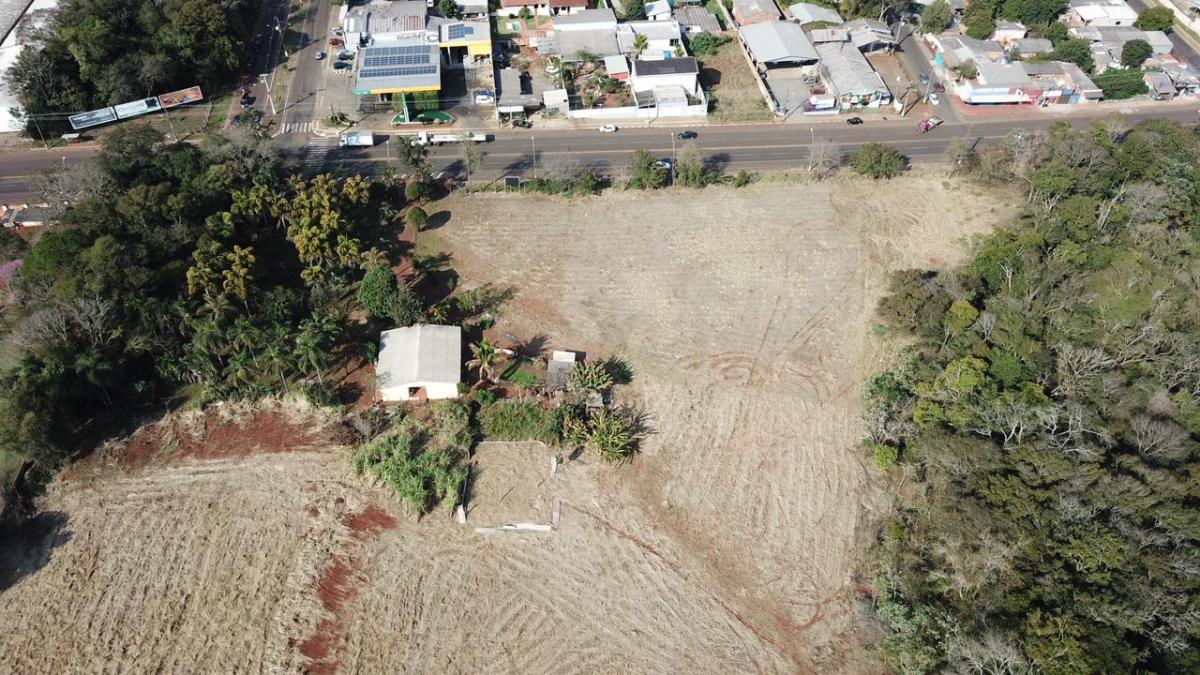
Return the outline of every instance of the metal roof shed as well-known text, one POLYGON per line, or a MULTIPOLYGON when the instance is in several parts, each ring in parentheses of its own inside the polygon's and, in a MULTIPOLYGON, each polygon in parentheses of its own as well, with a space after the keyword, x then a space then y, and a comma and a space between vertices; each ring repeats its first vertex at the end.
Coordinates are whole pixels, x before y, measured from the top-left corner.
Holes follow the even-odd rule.
POLYGON ((742 27, 740 31, 741 39, 757 63, 768 65, 798 65, 818 61, 818 54, 800 25, 791 22, 775 21, 758 23, 742 27))
POLYGON ((428 400, 457 398, 461 372, 461 328, 457 326, 427 325, 422 324, 389 330, 382 333, 376 372, 380 399, 386 401, 428 400))

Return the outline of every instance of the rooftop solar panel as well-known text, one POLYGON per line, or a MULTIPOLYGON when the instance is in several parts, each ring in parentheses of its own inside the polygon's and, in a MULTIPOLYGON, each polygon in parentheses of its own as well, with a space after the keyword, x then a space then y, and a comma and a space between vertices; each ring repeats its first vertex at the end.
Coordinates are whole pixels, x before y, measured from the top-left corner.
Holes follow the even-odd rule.
POLYGON ((461 24, 450 25, 448 29, 448 35, 449 39, 454 40, 463 38, 472 32, 468 26, 461 24))
POLYGON ((359 75, 359 79, 384 78, 435 74, 438 70, 436 66, 414 66, 416 67, 394 68, 378 68, 360 71, 359 75))
POLYGON ((369 56, 364 58, 363 63, 363 67, 378 67, 395 66, 429 64, 431 60, 429 52, 422 54, 411 54, 387 56, 369 56))

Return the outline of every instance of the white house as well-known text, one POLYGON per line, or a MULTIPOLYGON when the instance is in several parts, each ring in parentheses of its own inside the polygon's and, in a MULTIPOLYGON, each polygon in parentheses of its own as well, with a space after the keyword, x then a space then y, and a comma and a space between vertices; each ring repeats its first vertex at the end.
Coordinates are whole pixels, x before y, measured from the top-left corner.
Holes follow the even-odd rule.
POLYGON ((668 20, 672 18, 672 9, 670 3, 666 0, 653 0, 644 4, 644 11, 648 20, 668 20))
POLYGON ((1130 26, 1137 20, 1137 12, 1123 0, 1070 0, 1070 6, 1067 16, 1069 21, 1077 25, 1096 26, 1130 26))
POLYGON ((618 22, 614 12, 610 9, 585 9, 575 13, 559 15, 552 19, 553 31, 560 32, 599 30, 616 30, 618 22))
POLYGON ((651 91, 679 87, 688 95, 695 95, 699 88, 698 83, 699 66, 696 57, 688 57, 653 60, 633 60, 630 78, 630 85, 633 92, 651 91))
POLYGON ((647 41, 647 46, 638 57, 644 59, 671 58, 682 41, 682 30, 678 22, 673 19, 654 21, 634 21, 621 23, 617 26, 616 37, 622 53, 635 54, 634 42, 637 35, 644 35, 647 41))
POLYGON ((790 16, 802 24, 808 24, 818 22, 824 22, 830 24, 842 24, 843 20, 837 11, 826 7, 810 3, 797 3, 791 5, 788 9, 790 16))
POLYGON ((1004 45, 1007 45, 1025 37, 1028 31, 1022 23, 1002 20, 995 23, 995 29, 991 39, 1004 45))
POLYGON ((459 326, 428 325, 421 324, 384 331, 381 335, 376 373, 380 400, 387 402, 416 400, 457 399, 461 372, 461 352, 462 332, 459 326))

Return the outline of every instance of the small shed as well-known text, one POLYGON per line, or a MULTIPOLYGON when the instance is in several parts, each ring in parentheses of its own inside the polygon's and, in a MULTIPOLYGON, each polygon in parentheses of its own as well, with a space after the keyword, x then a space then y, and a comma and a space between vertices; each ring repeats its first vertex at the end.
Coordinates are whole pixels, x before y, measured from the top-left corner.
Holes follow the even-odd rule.
POLYGON ((666 0, 653 0, 644 4, 644 11, 648 20, 668 20, 672 18, 672 11, 670 3, 666 0))
POLYGON ((416 400, 457 399, 461 373, 462 330, 457 326, 419 324, 382 332, 376 372, 379 396, 382 401, 389 402, 416 400))
POLYGON ((629 76, 629 66, 627 58, 623 55, 611 55, 604 58, 605 71, 610 78, 618 80, 626 80, 629 76))

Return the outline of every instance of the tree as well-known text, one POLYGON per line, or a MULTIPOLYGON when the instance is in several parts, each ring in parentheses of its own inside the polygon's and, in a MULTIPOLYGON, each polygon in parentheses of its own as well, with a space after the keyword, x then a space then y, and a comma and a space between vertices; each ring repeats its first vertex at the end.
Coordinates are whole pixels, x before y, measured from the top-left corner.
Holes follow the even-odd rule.
POLYGON ((1026 25, 1048 25, 1056 20, 1066 9, 1068 5, 1067 0, 1020 0, 1016 19, 1026 25))
POLYGON ((646 18, 644 7, 644 0, 627 0, 623 3, 625 10, 622 18, 626 21, 630 21, 641 20, 646 18))
POLYGON ((1131 68, 1140 68, 1143 63, 1152 55, 1152 48, 1147 41, 1140 39, 1135 39, 1127 42, 1123 45, 1121 55, 1121 64, 1126 67, 1131 68))
POLYGON ((640 189, 659 189, 666 185, 668 177, 667 170, 661 167, 650 152, 646 150, 638 150, 635 154, 629 186, 640 189))
POLYGON ((808 159, 808 172, 818 178, 825 178, 841 164, 841 152, 835 144, 822 140, 818 140, 809 148, 808 159))
POLYGON ((1101 88, 1104 98, 1110 100, 1121 100, 1146 93, 1147 88, 1143 78, 1143 73, 1139 70, 1108 69, 1104 72, 1092 78, 1094 83, 1101 88))
POLYGON ((459 18, 461 14, 460 8, 456 0, 438 0, 438 10, 442 17, 449 18, 459 18))
POLYGON ((1086 72, 1090 72, 1095 64, 1091 51, 1090 42, 1084 39, 1074 38, 1060 42, 1052 53, 1053 60, 1066 61, 1077 65, 1086 72))
POLYGON ((576 363, 569 375, 568 385, 572 390, 581 391, 592 391, 603 392, 609 389, 613 383, 612 375, 608 371, 604 362, 592 361, 576 363))
POLYGON ((978 68, 974 59, 968 59, 961 63, 957 70, 958 74, 962 77, 969 80, 974 79, 978 76, 978 68))
POLYGON ((1171 32, 1174 21, 1174 13, 1169 7, 1163 6, 1150 7, 1139 12, 1138 17, 1134 25, 1138 28, 1148 31, 1156 31, 1171 32))
POLYGON ((675 181, 678 185, 697 188, 705 186, 717 181, 719 177, 716 172, 706 169, 700 149, 693 143, 688 143, 678 152, 675 170, 675 181))
POLYGON ((1065 23, 1055 21, 1052 23, 1043 31, 1042 36, 1046 39, 1050 40, 1053 46, 1057 47, 1061 43, 1070 38, 1068 28, 1065 23))
POLYGON ((974 3, 968 7, 979 5, 983 5, 985 9, 980 11, 971 12, 969 8, 964 17, 964 22, 967 35, 975 39, 982 40, 988 39, 995 31, 995 25, 994 18, 990 12, 986 10, 986 3, 974 3))
POLYGON ((402 167, 417 176, 418 181, 427 181, 431 176, 428 161, 429 150, 425 145, 418 143, 415 137, 400 137, 397 141, 396 146, 399 160, 402 167))
POLYGON ((386 267, 379 267, 367 272, 359 283, 356 295, 358 302, 373 316, 390 319, 398 326, 414 325, 420 317, 422 309, 420 300, 407 285, 400 284, 392 270, 386 267))
POLYGON ((21 257, 29 248, 28 244, 24 240, 9 229, 0 229, 0 263, 21 257))
POLYGON ((493 344, 486 339, 482 339, 477 343, 470 344, 470 350, 473 356, 466 364, 468 368, 474 368, 479 371, 481 379, 491 382, 496 382, 496 369, 503 357, 493 344))
POLYGON ((867 143, 849 156, 849 166, 858 173, 877 179, 894 177, 902 173, 905 167, 905 161, 902 155, 895 149, 879 143, 867 143))
POLYGON ((483 151, 476 143, 461 143, 461 156, 468 184, 469 184, 471 174, 475 173, 481 168, 483 159, 483 151))
POLYGON ((648 39, 645 34, 640 32, 635 34, 633 42, 633 49, 636 55, 641 55, 648 46, 648 39))
POLYGON ((421 200, 428 196, 429 191, 428 184, 421 180, 414 180, 406 182, 404 192, 405 200, 409 202, 416 202, 421 200))
POLYGON ((428 215, 421 207, 413 206, 406 210, 404 218, 406 224, 418 231, 422 229, 428 221, 428 215))
POLYGON ((949 4, 946 0, 935 0, 924 8, 921 14, 921 31, 929 33, 940 33, 949 26, 952 10, 949 4))

